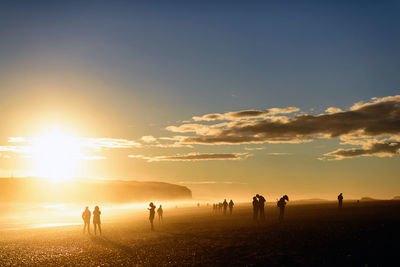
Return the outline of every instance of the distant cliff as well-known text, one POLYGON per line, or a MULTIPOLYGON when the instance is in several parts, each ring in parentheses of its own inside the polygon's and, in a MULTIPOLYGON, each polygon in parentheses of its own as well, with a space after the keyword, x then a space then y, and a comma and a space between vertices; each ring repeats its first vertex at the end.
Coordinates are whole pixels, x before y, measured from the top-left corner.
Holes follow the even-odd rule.
POLYGON ((193 198, 191 190, 184 186, 160 182, 141 182, 135 181, 103 180, 77 179, 73 181, 58 183, 54 183, 42 178, 0 178, 0 202, 92 202, 103 203, 110 202, 123 203, 160 200, 167 201, 189 199, 193 198))

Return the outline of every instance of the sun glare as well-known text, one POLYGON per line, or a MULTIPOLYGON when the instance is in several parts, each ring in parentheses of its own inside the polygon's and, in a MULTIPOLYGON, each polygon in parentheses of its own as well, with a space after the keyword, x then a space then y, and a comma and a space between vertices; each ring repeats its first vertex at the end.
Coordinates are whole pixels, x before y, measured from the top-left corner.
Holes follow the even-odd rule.
POLYGON ((81 145, 78 139, 59 129, 52 129, 44 134, 33 139, 33 153, 35 164, 35 174, 39 176, 49 178, 57 182, 68 180, 72 178, 76 175, 76 171, 78 160, 81 154, 81 145))

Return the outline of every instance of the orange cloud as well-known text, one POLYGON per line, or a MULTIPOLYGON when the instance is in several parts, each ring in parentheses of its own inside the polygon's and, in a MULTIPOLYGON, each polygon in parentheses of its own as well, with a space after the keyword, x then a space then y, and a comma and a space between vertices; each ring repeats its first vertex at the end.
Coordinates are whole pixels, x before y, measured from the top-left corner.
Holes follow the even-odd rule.
POLYGON ((155 156, 133 155, 129 155, 128 157, 132 158, 141 159, 147 160, 149 162, 164 161, 193 161, 216 160, 241 160, 250 156, 252 156, 248 153, 190 153, 188 154, 168 156, 155 156))

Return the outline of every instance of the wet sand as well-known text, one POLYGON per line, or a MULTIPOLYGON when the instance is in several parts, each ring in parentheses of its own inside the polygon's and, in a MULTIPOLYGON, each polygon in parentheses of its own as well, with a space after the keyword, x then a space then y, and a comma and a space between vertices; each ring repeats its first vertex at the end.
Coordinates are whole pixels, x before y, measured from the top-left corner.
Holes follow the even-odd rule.
POLYGON ((123 222, 107 222, 102 224, 103 232, 102 237, 92 235, 82 234, 82 226, 66 226, 35 229, 0 231, 0 266, 69 266, 170 266, 183 265, 224 266, 301 265, 308 266, 312 265, 393 266, 398 264, 398 241, 400 237, 400 201, 380 201, 382 202, 344 203, 344 210, 338 211, 335 203, 304 205, 287 205, 285 223, 278 223, 278 209, 271 204, 266 207, 266 222, 257 224, 252 221, 251 206, 244 205, 236 207, 232 216, 212 213, 211 208, 173 209, 165 211, 165 220, 163 226, 155 219, 155 231, 151 232, 147 218, 128 218, 123 222))

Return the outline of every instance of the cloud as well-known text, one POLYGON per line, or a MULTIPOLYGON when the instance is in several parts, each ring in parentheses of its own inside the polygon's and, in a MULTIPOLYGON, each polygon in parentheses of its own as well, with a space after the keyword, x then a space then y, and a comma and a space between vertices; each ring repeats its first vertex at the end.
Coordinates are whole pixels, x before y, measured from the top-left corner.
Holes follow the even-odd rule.
MULTIPOLYGON (((77 151, 74 153, 74 157, 84 160, 101 160, 107 158, 103 156, 90 155, 91 152, 97 152, 101 150, 121 149, 125 149, 142 146, 141 144, 135 141, 125 139, 105 138, 72 138, 68 139, 77 151)), ((51 146, 55 151, 50 153, 56 153, 57 149, 62 153, 68 148, 63 144, 62 140, 48 140, 45 138, 38 143, 36 138, 16 137, 9 137, 8 142, 14 145, 0 145, 0 152, 18 153, 24 155, 21 157, 35 157, 35 154, 43 150, 47 151, 50 149, 46 146, 51 146)), ((185 146, 183 143, 181 146, 185 146)))
POLYGON ((178 184, 195 185, 203 185, 220 184, 227 184, 231 185, 236 184, 243 185, 248 183, 243 182, 229 181, 182 181, 177 183, 180 183, 178 184))
POLYGON ((265 147, 245 147, 244 149, 248 151, 260 151, 265 149, 265 147))
MULTIPOLYGON (((400 135, 400 95, 391 97, 379 98, 373 98, 371 102, 367 103, 356 103, 349 110, 343 111, 328 109, 330 113, 317 115, 307 114, 301 114, 293 116, 269 116, 263 117, 253 120, 242 120, 210 125, 202 124, 185 124, 178 126, 168 126, 167 130, 182 133, 193 133, 197 135, 193 136, 187 136, 181 140, 182 143, 211 145, 230 144, 269 143, 295 143, 311 141, 318 138, 332 139, 354 134, 365 137, 376 137, 388 135, 400 135)), ((259 111, 241 111, 239 112, 230 112, 223 114, 212 114, 204 115, 194 120, 214 120, 224 118, 252 116, 254 118, 263 112, 259 111)), ((294 108, 279 109, 280 110, 294 111, 294 108)), ((282 111, 276 111, 274 114, 282 113, 282 111)))
POLYGON ((8 140, 9 143, 23 143, 27 141, 26 138, 22 137, 9 137, 8 140))
POLYGON ((252 156, 248 153, 194 153, 190 153, 188 154, 168 156, 155 156, 133 155, 129 155, 127 156, 131 158, 142 159, 149 161, 147 162, 168 161, 197 161, 220 160, 241 160, 250 156, 252 156))
POLYGON ((184 144, 180 142, 183 137, 176 136, 174 137, 164 137, 156 138, 152 136, 144 136, 140 139, 145 143, 144 146, 146 147, 167 148, 193 148, 193 146, 189 144, 184 144))
POLYGON ((237 184, 242 185, 249 184, 245 182, 241 182, 227 181, 223 181, 220 183, 225 184, 237 184))
POLYGON ((246 110, 231 112, 229 112, 221 114, 220 113, 208 114, 201 116, 195 116, 191 118, 195 121, 204 121, 227 120, 236 120, 249 119, 263 117, 268 115, 285 114, 291 113, 299 111, 299 109, 295 107, 289 107, 285 108, 274 108, 263 110, 246 110))
POLYGON ((274 156, 291 155, 290 153, 278 152, 272 152, 267 154, 274 156))
POLYGON ((32 149, 30 147, 26 146, 0 146, 0 151, 2 152, 6 152, 23 153, 28 153, 32 152, 32 149))
POLYGON ((141 139, 143 142, 148 143, 152 143, 157 141, 157 139, 153 136, 149 135, 151 136, 142 136, 141 139))
POLYGON ((386 140, 384 141, 378 142, 366 145, 365 147, 360 148, 342 149, 338 149, 332 152, 324 154, 325 158, 321 159, 337 160, 341 160, 346 158, 350 158, 364 156, 391 157, 400 153, 400 142, 391 142, 386 140))
POLYGON ((163 148, 193 148, 193 146, 189 144, 184 144, 177 142, 173 142, 175 143, 160 143, 149 145, 150 147, 163 148))
POLYGON ((91 155, 93 156, 83 155, 81 158, 81 159, 86 160, 103 160, 107 158, 104 156, 97 156, 91 155))
POLYGON ((139 147, 142 145, 136 141, 124 139, 106 138, 84 138, 82 142, 82 146, 86 147, 90 147, 96 149, 105 149, 124 148, 128 148, 139 147))
POLYGON ((214 135, 221 131, 220 128, 228 125, 228 123, 221 123, 213 125, 194 124, 188 123, 190 124, 183 124, 179 126, 170 126, 166 127, 166 130, 173 132, 182 133, 187 133, 194 132, 199 135, 214 135))
POLYGON ((343 110, 339 108, 334 107, 330 107, 328 108, 324 111, 330 114, 339 113, 339 112, 343 112, 343 110))

